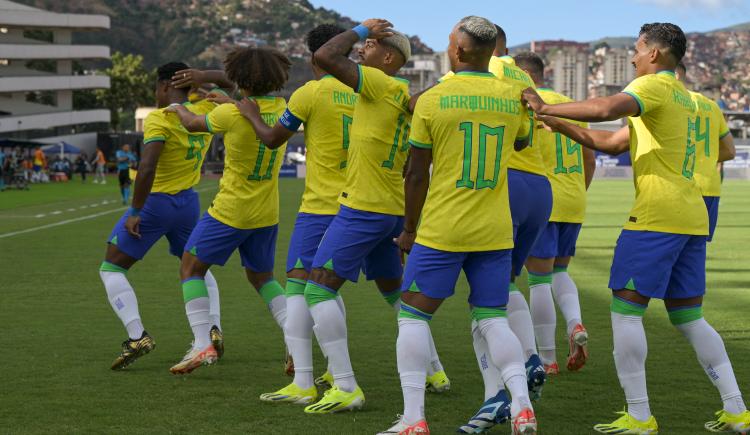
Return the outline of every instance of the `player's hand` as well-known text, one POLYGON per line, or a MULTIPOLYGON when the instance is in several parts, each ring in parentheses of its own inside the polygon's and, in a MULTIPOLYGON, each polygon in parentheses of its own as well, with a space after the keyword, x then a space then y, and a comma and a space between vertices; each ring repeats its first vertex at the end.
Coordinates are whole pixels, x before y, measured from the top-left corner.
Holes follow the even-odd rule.
POLYGON ((361 23, 369 29, 368 39, 380 39, 391 36, 394 34, 392 30, 393 25, 389 21, 382 19, 368 19, 361 23))
POLYGON ((142 238, 139 232, 139 225, 141 220, 140 216, 129 216, 126 220, 124 225, 129 234, 138 239, 142 238))
POLYGON ((230 97, 222 93, 216 92, 211 92, 206 95, 206 100, 218 104, 219 104, 231 103, 235 101, 230 97))
POLYGON ((204 77, 204 73, 197 69, 187 69, 178 71, 172 76, 171 81, 171 85, 176 88, 180 88, 193 87, 198 88, 203 82, 204 77))
POLYGON ((167 113, 177 113, 178 111, 178 107, 181 107, 181 105, 175 104, 170 104, 170 105, 164 108, 163 111, 167 113))
POLYGON ((522 93, 522 101, 527 105, 528 109, 533 111, 536 113, 543 113, 543 109, 546 104, 543 100, 533 88, 530 87, 525 89, 522 93))
POLYGON ((537 128, 544 129, 550 132, 554 133, 559 132, 557 127, 559 119, 555 117, 546 115, 540 115, 535 112, 535 120, 540 121, 540 123, 537 123, 537 128))
POLYGON ((258 105, 256 101, 248 98, 244 98, 240 101, 234 103, 244 118, 249 119, 255 117, 260 117, 260 111, 258 105))
POLYGON ((401 252, 401 256, 402 264, 404 263, 403 254, 405 253, 409 254, 415 242, 416 232, 412 232, 402 231, 398 237, 393 240, 394 242, 399 248, 401 252))

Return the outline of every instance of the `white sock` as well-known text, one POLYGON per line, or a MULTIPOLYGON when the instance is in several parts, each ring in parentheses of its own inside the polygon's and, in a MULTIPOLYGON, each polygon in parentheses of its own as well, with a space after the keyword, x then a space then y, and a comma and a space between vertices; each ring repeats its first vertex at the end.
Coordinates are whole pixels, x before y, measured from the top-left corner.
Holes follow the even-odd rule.
POLYGON ((519 341, 510 328, 506 318, 496 317, 478 320, 478 329, 487 342, 490 356, 494 365, 500 371, 503 381, 506 385, 512 397, 511 413, 514 417, 521 410, 525 408, 532 408, 527 386, 524 354, 519 341))
POLYGON ((313 386, 313 370, 312 337, 313 320, 303 294, 289 296, 286 300, 287 312, 287 317, 284 330, 285 332, 285 341, 294 360, 295 368, 294 384, 301 388, 306 389, 313 386))
POLYGON ((723 402, 724 410, 732 414, 739 414, 745 411, 746 407, 737 383, 734 372, 722 339, 712 326, 706 322, 703 318, 675 326, 688 340, 692 344, 698 359, 711 381, 719 391, 723 402))
MULTIPOLYGON (((336 301, 345 319, 346 319, 346 311, 345 307, 344 302, 340 294, 336 297, 336 301)), ((332 373, 330 362, 331 361, 327 361, 327 369, 328 373, 332 373)), ((327 359, 325 353, 322 348, 321 350, 326 358, 327 359)))
POLYGON ((346 320, 336 300, 327 300, 316 304, 310 307, 310 312, 314 321, 314 331, 319 344, 329 361, 329 367, 335 383, 342 391, 353 392, 357 386, 348 352, 346 320))
MULTIPOLYGON (((440 361, 432 335, 430 333, 429 340, 429 344, 430 356, 426 368, 426 372, 427 376, 431 376, 437 372, 444 370, 444 369, 440 361)), ((401 306, 401 300, 399 299, 391 305, 397 314, 400 312, 401 306)))
POLYGON ((397 342, 397 361, 404 401, 403 421, 407 424, 414 424, 424 418, 424 396, 425 392, 426 368, 430 352, 428 342, 431 335, 429 326, 426 321, 406 318, 398 318, 399 332, 397 342))
POLYGON ((210 329, 211 327, 209 315, 210 309, 210 302, 208 297, 198 297, 185 303, 185 309, 189 323, 194 335, 193 349, 202 349, 211 344, 210 335, 210 329))
POLYGON ((139 312, 137 299, 133 289, 123 272, 100 271, 99 274, 104 285, 111 307, 120 319, 126 329, 130 339, 139 339, 142 335, 144 331, 139 312))
POLYGON ((582 323, 581 311, 577 286, 570 276, 567 271, 553 272, 552 291, 562 314, 566 321, 567 329, 567 334, 569 337, 576 325, 582 323))
POLYGON ((209 317, 211 325, 216 326, 222 331, 220 320, 220 301, 218 285, 216 280, 209 269, 204 277, 209 297, 210 306, 209 313, 209 317))
POLYGON ((544 364, 551 364, 556 362, 556 346, 555 341, 556 321, 556 313, 550 284, 544 284, 534 285, 530 287, 530 311, 534 327, 535 336, 539 351, 539 356, 544 364))
POLYGON ((286 298, 284 295, 280 295, 273 298, 268 304, 268 308, 277 324, 283 331, 287 316, 287 307, 286 298))
POLYGON ((620 383, 625 393, 628 411, 633 418, 642 421, 648 420, 651 415, 648 398, 646 382, 645 363, 647 355, 647 342, 641 316, 627 315, 611 312, 614 347, 613 353, 617 372, 620 383))
POLYGON ((484 401, 494 397, 500 390, 504 389, 501 373, 492 362, 489 353, 487 342, 479 330, 477 320, 472 320, 471 329, 475 354, 477 360, 484 384, 484 401))
POLYGON ((508 321, 513 332, 520 342, 525 355, 525 362, 530 356, 538 353, 535 341, 533 324, 530 312, 529 307, 522 293, 518 291, 511 291, 509 295, 509 300, 507 305, 508 321))

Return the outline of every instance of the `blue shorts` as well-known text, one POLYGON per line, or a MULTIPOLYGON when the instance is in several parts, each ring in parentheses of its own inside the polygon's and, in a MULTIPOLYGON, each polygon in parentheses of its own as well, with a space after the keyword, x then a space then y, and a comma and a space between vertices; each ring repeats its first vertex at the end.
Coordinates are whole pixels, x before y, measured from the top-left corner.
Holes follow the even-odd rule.
POLYGON ((684 299, 702 296, 705 292, 706 236, 701 236, 645 231, 623 230, 617 241, 610 277, 609 286, 612 290, 631 289, 646 297, 662 299, 684 299))
POLYGON ((514 233, 514 247, 512 251, 512 267, 514 276, 518 276, 521 272, 525 262, 535 243, 546 227, 552 210, 552 192, 550 183, 545 176, 509 169, 508 176, 509 199, 514 233))
POLYGON ((707 242, 711 242, 717 225, 719 204, 720 197, 716 196, 704 196, 703 198, 707 208, 709 220, 709 234, 707 238, 707 242))
POLYGON ((578 236, 581 229, 581 224, 574 223, 554 222, 549 222, 530 252, 530 257, 541 258, 557 258, 574 256, 578 236))
POLYGON ((297 216, 289 244, 286 272, 288 272, 294 269, 303 269, 309 273, 311 269, 314 257, 320 243, 324 235, 335 215, 322 215, 299 212, 297 216))
POLYGON ((476 307, 502 307, 507 305, 509 294, 509 281, 511 266, 511 249, 477 252, 452 252, 437 250, 415 243, 408 258, 405 270, 402 291, 418 291, 431 298, 444 299, 454 294, 454 288, 462 268, 470 285, 469 304, 476 307))
POLYGON ((239 250, 242 266, 257 273, 272 272, 274 265, 278 225, 252 229, 238 229, 225 224, 214 218, 206 212, 197 223, 185 246, 185 250, 196 256, 203 263, 223 266, 235 250, 239 250))
POLYGON ((124 225, 129 215, 129 211, 125 212, 113 229, 107 242, 116 245, 120 251, 140 261, 150 249, 162 236, 166 236, 170 246, 169 251, 174 256, 181 257, 186 243, 199 218, 200 212, 199 195, 191 189, 187 189, 172 195, 164 193, 150 193, 140 213, 141 221, 139 227, 141 238, 136 238, 130 235, 124 225))
POLYGON ((401 278, 403 271, 398 247, 394 244, 393 239, 399 236, 403 227, 403 217, 358 210, 341 205, 338 215, 334 217, 322 239, 313 260, 312 267, 332 269, 340 277, 356 283, 361 269, 368 280, 379 279, 394 279, 401 278))

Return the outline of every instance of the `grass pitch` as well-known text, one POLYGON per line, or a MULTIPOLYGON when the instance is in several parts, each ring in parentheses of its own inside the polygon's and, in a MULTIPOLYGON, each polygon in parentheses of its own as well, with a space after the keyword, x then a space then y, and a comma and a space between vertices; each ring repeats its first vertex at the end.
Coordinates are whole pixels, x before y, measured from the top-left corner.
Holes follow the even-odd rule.
MULTIPOLYGON (((299 406, 262 404, 257 396, 286 385, 291 380, 282 374, 283 338, 259 297, 246 281, 236 255, 223 268, 213 268, 220 287, 227 353, 218 365, 180 377, 171 375, 167 369, 182 357, 192 339, 183 308, 176 259, 168 255, 166 241, 159 242, 128 274, 138 296, 144 325, 157 342, 157 349, 124 371, 111 372, 109 366, 127 335, 108 304, 98 273, 108 234, 122 211, 115 179, 104 185, 71 183, 32 186, 29 192, 8 191, 0 193, 0 316, 0 347, 5 352, 0 365, 0 433, 209 433, 372 434, 389 426, 403 406, 395 360, 396 324, 392 310, 382 301, 372 283, 345 284, 342 291, 347 307, 350 347, 354 369, 368 401, 363 412, 308 417, 299 406)), ((587 218, 570 271, 580 289, 584 321, 591 335, 591 360, 581 373, 563 373, 550 380, 536 409, 541 433, 571 435, 593 433, 592 424, 612 420, 625 402, 614 371, 609 313, 608 273, 615 242, 633 199, 632 182, 595 180, 591 188, 587 218)), ((716 237, 708 249, 708 293, 705 303, 705 316, 723 336, 743 391, 750 390, 748 310, 750 274, 745 258, 750 237, 750 183, 726 182, 716 237)), ((652 409, 659 422, 662 434, 701 434, 705 423, 721 405, 718 395, 698 364, 690 347, 669 323, 662 304, 655 300, 644 318, 651 350, 647 364, 652 409)), ((451 433, 470 416, 482 402, 482 385, 473 354, 466 306, 467 286, 462 277, 455 296, 443 305, 431 324, 437 347, 454 389, 444 395, 428 395, 425 408, 433 434, 451 433)), ((281 179, 281 219, 276 261, 277 278, 283 283, 287 245, 303 187, 302 180, 281 179)), ((199 187, 204 208, 218 189, 216 180, 206 180, 199 187)), ((563 363, 567 351, 562 316, 558 314, 558 360, 563 363)), ((316 375, 324 369, 324 361, 316 348, 316 375)), ((494 429, 491 433, 509 433, 508 425, 494 429)))

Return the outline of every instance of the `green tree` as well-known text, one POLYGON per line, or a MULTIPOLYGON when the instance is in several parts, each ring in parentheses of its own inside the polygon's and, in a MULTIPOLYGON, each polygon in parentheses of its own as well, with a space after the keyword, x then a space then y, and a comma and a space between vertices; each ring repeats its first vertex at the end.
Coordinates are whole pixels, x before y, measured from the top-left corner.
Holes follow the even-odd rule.
POLYGON ((111 112, 111 125, 114 130, 118 130, 121 126, 122 112, 132 112, 139 106, 154 104, 153 87, 155 72, 147 70, 143 64, 143 59, 142 55, 124 54, 116 51, 111 58, 112 66, 103 71, 110 77, 110 88, 96 90, 96 96, 98 101, 111 112))

